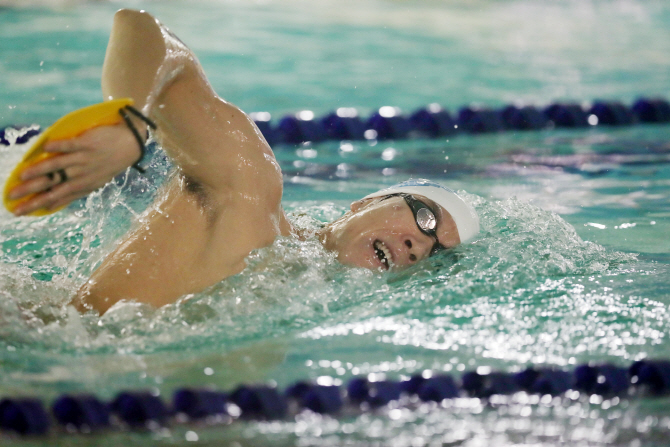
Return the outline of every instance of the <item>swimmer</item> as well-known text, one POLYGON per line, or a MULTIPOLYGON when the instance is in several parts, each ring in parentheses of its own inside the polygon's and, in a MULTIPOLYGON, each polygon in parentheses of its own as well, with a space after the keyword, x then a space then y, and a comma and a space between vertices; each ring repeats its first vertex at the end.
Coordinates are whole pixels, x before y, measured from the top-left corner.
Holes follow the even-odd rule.
MULTIPOLYGON (((164 26, 144 11, 121 10, 116 13, 104 62, 101 85, 104 99, 129 98, 158 127, 152 134, 177 166, 158 198, 76 294, 73 304, 82 311, 94 310, 103 313, 120 300, 133 300, 159 306, 175 302, 179 297, 202 290, 244 270, 246 257, 254 250, 271 245, 278 236, 300 237, 300 231, 289 221, 281 205, 283 187, 281 170, 269 145, 251 119, 239 109, 216 95, 194 54, 164 26)), ((439 185, 415 180, 369 195, 353 203, 345 215, 321 229, 316 235, 326 250, 334 252, 342 264, 383 271, 412 265, 444 248, 450 248, 475 236, 479 228, 476 214, 457 194, 439 185)), ((13 212, 22 216, 40 208, 56 209, 99 188, 142 158, 137 139, 130 128, 138 129, 142 140, 147 138, 146 122, 133 114, 127 114, 132 123, 96 127, 75 138, 50 142, 44 150, 61 154, 24 170, 21 183, 10 192, 12 200, 37 193, 13 212)))

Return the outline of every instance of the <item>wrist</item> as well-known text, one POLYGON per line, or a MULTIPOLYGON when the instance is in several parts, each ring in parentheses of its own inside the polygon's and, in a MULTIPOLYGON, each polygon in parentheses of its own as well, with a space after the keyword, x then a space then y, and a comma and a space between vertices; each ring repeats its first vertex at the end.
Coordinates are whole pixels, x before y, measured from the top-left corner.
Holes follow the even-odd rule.
POLYGON ((155 123, 132 106, 127 106, 119 110, 119 112, 123 118, 126 125, 133 135, 138 145, 140 152, 139 159, 131 166, 141 173, 145 173, 145 168, 140 165, 145 156, 146 150, 146 145, 149 135, 149 129, 156 129, 155 123))

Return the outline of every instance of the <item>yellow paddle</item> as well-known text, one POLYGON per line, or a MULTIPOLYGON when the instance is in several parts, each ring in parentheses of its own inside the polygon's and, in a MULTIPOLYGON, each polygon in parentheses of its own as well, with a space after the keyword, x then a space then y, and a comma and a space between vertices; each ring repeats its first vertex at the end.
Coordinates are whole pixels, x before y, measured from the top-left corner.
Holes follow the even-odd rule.
MULTIPOLYGON (((48 141, 67 139, 76 137, 88 130, 98 126, 113 125, 123 121, 123 116, 119 113, 120 109, 133 104, 133 100, 129 98, 121 98, 92 105, 72 112, 59 119, 42 133, 14 169, 7 180, 5 185, 3 199, 6 209, 12 212, 21 204, 35 197, 38 193, 28 195, 12 201, 8 197, 11 190, 22 182, 20 178, 21 174, 26 168, 49 158, 58 156, 58 153, 50 153, 44 152, 43 147, 48 141)), ((64 206, 57 209, 50 210, 42 208, 28 214, 32 216, 41 216, 53 213, 63 208, 64 206)))

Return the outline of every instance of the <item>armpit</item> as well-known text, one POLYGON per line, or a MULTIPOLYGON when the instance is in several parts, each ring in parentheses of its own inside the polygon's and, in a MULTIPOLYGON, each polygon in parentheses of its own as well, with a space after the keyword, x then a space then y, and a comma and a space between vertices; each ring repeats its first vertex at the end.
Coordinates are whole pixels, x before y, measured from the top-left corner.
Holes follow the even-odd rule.
POLYGON ((191 197, 195 200, 200 209, 206 214, 208 223, 213 223, 216 218, 216 208, 213 204, 210 196, 202 183, 182 173, 179 175, 183 190, 191 197))

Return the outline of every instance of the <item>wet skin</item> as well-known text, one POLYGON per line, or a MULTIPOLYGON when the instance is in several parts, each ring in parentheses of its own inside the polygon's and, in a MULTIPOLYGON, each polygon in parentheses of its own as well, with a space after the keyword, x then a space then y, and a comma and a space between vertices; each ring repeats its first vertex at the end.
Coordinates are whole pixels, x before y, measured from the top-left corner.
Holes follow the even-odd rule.
MULTIPOLYGON (((195 55, 166 28, 145 12, 122 10, 116 14, 103 69, 102 88, 105 99, 129 97, 159 125, 155 137, 178 167, 156 201, 141 217, 136 228, 127 234, 80 289, 73 303, 82 311, 93 310, 103 313, 120 300, 128 299, 159 306, 174 302, 181 296, 198 292, 245 269, 247 257, 253 250, 271 245, 278 235, 300 237, 282 210, 282 174, 273 152, 252 120, 235 106, 218 97, 209 84, 195 55)), ((402 197, 362 199, 351 204, 351 211, 323 228, 317 236, 327 250, 336 252, 338 261, 346 265, 381 271, 409 266, 429 256, 435 240, 419 229, 411 209, 402 197)), ((80 137, 54 144, 64 153, 33 171, 20 192, 47 190, 18 213, 22 214, 31 206, 55 206, 72 199, 77 192, 68 190, 79 183, 77 191, 91 190, 109 181, 118 169, 88 170, 81 168, 93 155, 126 148, 120 164, 123 169, 136 160, 137 148, 128 129, 123 126, 108 126, 90 130, 80 137), (54 186, 39 177, 60 168, 67 169, 70 180, 54 186), (95 177, 83 175, 96 171, 95 177)), ((460 242, 455 223, 447 211, 422 196, 415 195, 432 209, 437 219, 437 238, 444 247, 453 247, 460 242)), ((109 158, 99 157, 99 164, 108 164, 109 158)))

